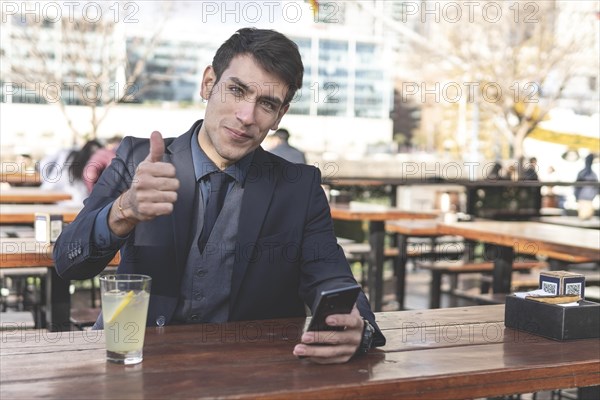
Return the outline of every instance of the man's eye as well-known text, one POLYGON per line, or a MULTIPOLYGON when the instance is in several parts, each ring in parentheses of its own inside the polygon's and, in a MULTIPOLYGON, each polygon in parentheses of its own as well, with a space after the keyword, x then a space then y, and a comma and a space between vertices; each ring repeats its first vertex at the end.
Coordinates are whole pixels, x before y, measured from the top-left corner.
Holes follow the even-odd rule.
POLYGON ((239 96, 243 95, 243 93, 242 88, 241 88, 237 86, 231 86, 229 89, 233 94, 239 96))
POLYGON ((275 110, 275 106, 272 102, 266 101, 262 101, 260 102, 261 106, 270 111, 274 111, 275 110))

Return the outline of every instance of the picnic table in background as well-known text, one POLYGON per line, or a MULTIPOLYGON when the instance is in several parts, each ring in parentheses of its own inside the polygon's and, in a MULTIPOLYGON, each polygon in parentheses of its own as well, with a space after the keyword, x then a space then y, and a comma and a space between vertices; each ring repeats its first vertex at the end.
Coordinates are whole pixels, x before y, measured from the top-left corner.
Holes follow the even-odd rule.
POLYGON ((441 223, 437 226, 440 234, 461 236, 466 239, 495 245, 493 281, 492 287, 494 293, 509 293, 511 288, 512 268, 515 253, 533 256, 543 256, 549 259, 550 268, 555 270, 562 269, 569 263, 600 262, 600 231, 582 228, 555 225, 537 222, 497 221, 482 220, 469 222, 441 223))
POLYGON ((383 295, 383 275, 384 255, 385 221, 400 219, 433 219, 438 217, 438 214, 434 212, 426 212, 410 211, 392 207, 379 205, 351 203, 349 204, 330 204, 332 219, 351 221, 368 221, 369 225, 369 238, 370 250, 368 272, 368 296, 375 311, 381 311, 383 295))
POLYGON ((35 220, 35 213, 46 213, 54 215, 63 215, 63 222, 68 223, 73 221, 83 206, 79 207, 75 206, 68 206, 57 204, 0 204, 0 224, 33 224, 35 220))
MULTIPOLYGON (((45 326, 51 330, 67 330, 70 325, 70 307, 71 303, 69 290, 70 282, 59 277, 55 270, 52 253, 54 244, 38 242, 33 238, 0 238, 0 270, 17 269, 46 268, 45 281, 45 296, 43 300, 45 305, 45 326)), ((110 262, 109 266, 118 265, 121 256, 118 252, 114 259, 110 262)))
POLYGON ((406 267, 408 256, 408 238, 413 237, 430 238, 432 241, 431 246, 433 251, 435 251, 435 238, 441 236, 438 229, 438 221, 435 219, 428 219, 424 220, 403 220, 389 221, 384 225, 387 232, 398 234, 396 242, 399 254, 395 263, 396 287, 396 297, 400 310, 404 309, 406 272, 406 267))
POLYGON ((39 172, 31 170, 3 170, 0 174, 0 182, 8 183, 9 184, 19 186, 39 186, 42 182, 41 176, 39 172))

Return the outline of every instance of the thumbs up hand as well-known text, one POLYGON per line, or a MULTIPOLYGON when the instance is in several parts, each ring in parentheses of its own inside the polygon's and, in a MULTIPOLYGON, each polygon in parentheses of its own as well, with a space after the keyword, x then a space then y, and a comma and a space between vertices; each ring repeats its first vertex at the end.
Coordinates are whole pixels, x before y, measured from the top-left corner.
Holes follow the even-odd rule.
POLYGON ((112 231, 119 236, 123 236, 130 232, 138 222, 150 220, 158 216, 170 214, 173 210, 173 205, 177 198, 177 191, 179 187, 179 181, 176 177, 175 167, 170 163, 162 161, 165 150, 164 141, 160 132, 155 131, 151 134, 149 153, 145 160, 138 165, 131 188, 114 201, 110 214, 109 226, 112 231))

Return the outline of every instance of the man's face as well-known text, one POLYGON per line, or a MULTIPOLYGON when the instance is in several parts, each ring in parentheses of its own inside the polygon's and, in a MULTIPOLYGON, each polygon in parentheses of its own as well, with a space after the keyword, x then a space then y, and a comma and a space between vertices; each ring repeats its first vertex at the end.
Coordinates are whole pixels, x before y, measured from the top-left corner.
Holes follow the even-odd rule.
POLYGON ((218 167, 223 168, 236 162, 258 147, 271 129, 275 130, 289 106, 283 104, 288 89, 283 81, 263 69, 251 56, 241 55, 233 58, 229 66, 223 73, 218 83, 213 68, 208 66, 204 73, 201 91, 202 97, 208 100, 206 108, 205 118, 199 134, 200 145, 209 157, 218 167))

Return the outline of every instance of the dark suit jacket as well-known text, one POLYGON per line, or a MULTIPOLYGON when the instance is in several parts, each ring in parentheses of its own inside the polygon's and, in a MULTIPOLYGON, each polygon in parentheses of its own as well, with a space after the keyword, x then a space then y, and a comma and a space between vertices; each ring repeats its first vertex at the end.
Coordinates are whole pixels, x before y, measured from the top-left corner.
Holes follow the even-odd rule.
MULTIPOLYGON (((240 216, 238 236, 235 248, 237 259, 231 278, 229 319, 233 321, 305 316, 305 303, 311 307, 322 290, 355 283, 344 255, 336 241, 328 204, 322 188, 319 169, 311 166, 292 164, 259 148, 255 154, 245 182, 240 216)), ((173 213, 150 221, 139 223, 121 248, 121 261, 117 272, 145 274, 152 276, 152 290, 148 318, 148 325, 170 323, 179 298, 181 282, 192 235, 193 211, 196 184, 190 146, 191 135, 201 121, 197 121, 188 132, 176 138, 165 138, 166 151, 163 161, 172 163, 176 168, 180 186, 173 213)), ((119 249, 101 250, 94 243, 92 232, 97 213, 130 187, 137 166, 149 153, 149 140, 125 137, 109 168, 105 170, 75 221, 65 227, 54 248, 54 257, 58 274, 66 279, 87 279, 101 272, 119 249)), ((385 339, 377 327, 366 297, 361 293, 358 304, 361 315, 369 320, 376 328, 376 345, 384 345, 385 339)))

